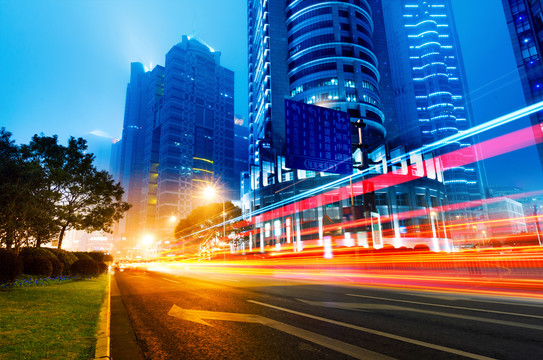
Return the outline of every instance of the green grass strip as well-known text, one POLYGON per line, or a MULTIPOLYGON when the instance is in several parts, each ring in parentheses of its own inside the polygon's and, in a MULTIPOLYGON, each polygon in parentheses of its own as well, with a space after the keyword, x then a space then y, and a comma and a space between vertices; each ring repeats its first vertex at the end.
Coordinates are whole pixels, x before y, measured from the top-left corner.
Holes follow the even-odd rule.
POLYGON ((103 302, 107 283, 107 275, 102 275, 97 278, 46 286, 15 288, 10 291, 0 291, 0 359, 22 359, 26 360, 39 359, 88 359, 94 357, 95 333, 100 309, 103 302))

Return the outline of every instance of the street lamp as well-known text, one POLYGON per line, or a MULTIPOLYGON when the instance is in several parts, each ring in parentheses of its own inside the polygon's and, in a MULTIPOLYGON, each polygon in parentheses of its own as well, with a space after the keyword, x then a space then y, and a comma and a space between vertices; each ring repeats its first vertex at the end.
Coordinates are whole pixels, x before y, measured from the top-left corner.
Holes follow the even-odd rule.
MULTIPOLYGON (((177 216, 173 215, 171 215, 169 219, 169 222, 174 225, 175 225, 178 219, 177 220, 177 216)), ((184 240, 183 238, 182 245, 182 252, 183 256, 185 255, 184 253, 185 251, 184 240)), ((172 240, 176 241, 175 240, 175 226, 172 232, 173 233, 172 237, 172 240)), ((169 244, 170 242, 168 241, 167 243, 169 244)))
MULTIPOLYGON (((223 211, 222 210, 223 222, 223 241, 225 241, 226 237, 225 233, 226 215, 227 215, 225 211, 225 200, 223 195, 223 197, 219 196, 218 192, 216 188, 210 185, 206 187, 205 187, 203 191, 203 193, 204 197, 210 200, 212 200, 216 198, 221 199, 222 203, 223 211)), ((225 252, 223 248, 223 258, 225 262, 225 252)))
POLYGON ((154 239, 153 235, 149 234, 143 235, 142 242, 145 247, 144 249, 148 252, 150 251, 151 245, 154 239))

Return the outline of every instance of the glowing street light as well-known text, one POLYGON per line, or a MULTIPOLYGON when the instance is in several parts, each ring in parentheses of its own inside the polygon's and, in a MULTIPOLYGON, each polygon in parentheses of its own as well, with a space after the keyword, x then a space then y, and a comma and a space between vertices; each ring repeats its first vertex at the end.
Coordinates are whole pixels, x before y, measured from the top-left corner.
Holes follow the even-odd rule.
POLYGON ((218 196, 216 188, 210 185, 209 185, 205 187, 203 191, 203 196, 208 199, 214 199, 218 196))
POLYGON ((150 234, 147 234, 142 237, 142 241, 141 242, 144 247, 143 251, 149 253, 151 248, 151 244, 152 244, 154 240, 154 236, 150 234))
MULTIPOLYGON (((225 231, 226 218, 225 205, 225 201, 224 197, 220 197, 216 188, 210 185, 209 185, 204 188, 203 192, 203 196, 209 200, 212 200, 218 198, 218 199, 222 199, 223 213, 222 211, 223 221, 223 242, 226 238, 225 231)), ((225 252, 223 248, 223 257, 225 261, 225 252)))
POLYGON ((153 236, 150 234, 146 234, 148 235, 145 235, 142 239, 143 244, 148 245, 150 245, 153 241, 153 236))

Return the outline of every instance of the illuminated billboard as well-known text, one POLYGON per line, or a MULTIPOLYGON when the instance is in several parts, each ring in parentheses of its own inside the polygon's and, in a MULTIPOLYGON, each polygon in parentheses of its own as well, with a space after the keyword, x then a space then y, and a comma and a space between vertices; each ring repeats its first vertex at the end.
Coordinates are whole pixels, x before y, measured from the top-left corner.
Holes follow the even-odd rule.
POLYGON ((287 168, 341 174, 353 174, 350 128, 350 118, 347 113, 304 103, 292 101, 287 99, 285 103, 286 135, 286 155, 285 164, 287 168))

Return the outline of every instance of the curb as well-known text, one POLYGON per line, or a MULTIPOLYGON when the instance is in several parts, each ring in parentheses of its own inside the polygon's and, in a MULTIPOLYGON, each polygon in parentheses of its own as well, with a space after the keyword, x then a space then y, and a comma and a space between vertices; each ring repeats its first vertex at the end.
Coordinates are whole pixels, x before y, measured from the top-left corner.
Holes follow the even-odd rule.
POLYGON ((110 327, 111 305, 110 292, 111 294, 111 275, 108 271, 108 283, 106 287, 106 295, 100 311, 98 323, 98 327, 95 335, 96 339, 95 351, 93 360, 104 359, 111 359, 110 352, 110 327))

